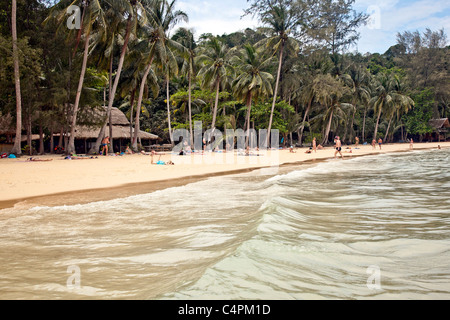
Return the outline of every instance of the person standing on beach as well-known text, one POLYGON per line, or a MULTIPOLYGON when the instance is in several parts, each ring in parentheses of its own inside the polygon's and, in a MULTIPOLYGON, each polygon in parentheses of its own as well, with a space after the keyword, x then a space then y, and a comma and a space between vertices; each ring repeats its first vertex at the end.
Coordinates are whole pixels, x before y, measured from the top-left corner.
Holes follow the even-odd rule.
POLYGON ((107 154, 108 156, 108 144, 110 143, 109 138, 109 136, 106 136, 102 141, 102 154, 106 156, 107 154))
POLYGON ((358 147, 359 143, 359 138, 357 137, 355 137, 355 147, 358 147))
POLYGON ((378 139, 379 148, 381 151, 382 139, 381 138, 378 139))
POLYGON ((376 141, 374 138, 372 141, 372 145, 373 149, 376 149, 376 141))
POLYGON ((413 139, 411 137, 410 141, 410 144, 409 149, 412 150, 413 150, 413 139))
POLYGON ((314 151, 315 153, 317 149, 316 141, 316 137, 314 137, 312 143, 312 148, 314 151))
POLYGON ((338 152, 341 156, 342 159, 343 157, 343 156, 341 152, 342 148, 342 146, 339 136, 337 136, 335 140, 335 148, 336 150, 334 155, 336 160, 337 158, 337 154, 338 152))

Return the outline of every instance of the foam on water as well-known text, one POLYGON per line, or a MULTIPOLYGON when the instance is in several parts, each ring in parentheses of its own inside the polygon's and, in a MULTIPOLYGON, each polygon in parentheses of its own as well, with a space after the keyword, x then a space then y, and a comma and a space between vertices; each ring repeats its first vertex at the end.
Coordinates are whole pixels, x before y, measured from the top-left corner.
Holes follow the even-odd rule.
POLYGON ((222 177, 216 177, 182 186, 129 197, 70 206, 4 209, 0 215, 0 296, 5 299, 50 298, 75 299, 83 298, 154 299, 297 299, 450 298, 450 220, 449 149, 439 152, 415 152, 354 158, 350 160, 331 160, 316 164, 282 169, 273 177, 251 173, 222 177), (81 273, 81 287, 69 288, 66 283, 71 274, 67 272, 69 266, 78 266, 81 273), (381 273, 380 288, 373 290, 367 284, 370 266, 377 266, 381 273))

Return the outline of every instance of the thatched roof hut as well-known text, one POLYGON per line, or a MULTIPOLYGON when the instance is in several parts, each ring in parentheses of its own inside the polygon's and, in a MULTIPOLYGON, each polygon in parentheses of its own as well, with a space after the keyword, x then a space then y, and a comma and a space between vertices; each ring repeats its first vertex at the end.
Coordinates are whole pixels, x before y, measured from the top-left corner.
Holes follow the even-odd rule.
POLYGON ((429 125, 434 129, 442 130, 442 129, 446 130, 445 129, 450 127, 449 119, 447 118, 443 118, 439 119, 433 119, 429 120, 429 125))
MULTIPOLYGON (((112 134, 110 137, 114 144, 112 150, 117 151, 122 151, 127 143, 131 142, 132 137, 130 135, 130 123, 124 113, 117 108, 112 107, 111 112, 112 134)), ((101 129, 100 127, 94 128, 96 127, 78 126, 75 129, 75 141, 77 152, 86 152, 93 147, 101 129)), ((158 140, 159 136, 140 130, 138 132, 138 139, 145 141, 158 140)), ((103 119, 106 115, 106 108, 102 111, 96 111, 92 116, 98 119, 103 119)), ((109 118, 107 124, 108 126, 105 132, 105 136, 110 136, 109 127, 109 118)), ((150 142, 145 143, 150 145, 150 142)))
MULTIPOLYGON (((113 107, 111 110, 112 136, 113 139, 130 139, 130 123, 124 113, 117 108, 113 107)), ((92 128, 81 126, 77 126, 75 130, 75 139, 96 139, 100 131, 100 128, 92 128)), ((160 138, 156 135, 139 130, 138 137, 143 140, 156 140, 160 138)), ((107 127, 106 135, 109 135, 109 130, 107 127)), ((108 120, 108 127, 109 125, 109 118, 108 120)), ((106 116, 106 109, 105 114, 106 116)))
MULTIPOLYGON (((100 129, 94 129, 83 127, 76 127, 75 132, 75 139, 97 139, 100 129)), ((130 139, 130 127, 125 126, 112 125, 112 139, 130 139)), ((138 137, 143 140, 156 140, 160 138, 156 135, 140 130, 138 133, 138 137)), ((108 127, 105 134, 109 136, 109 131, 108 127)))
MULTIPOLYGON (((449 118, 441 118, 439 119, 432 119, 429 121, 429 125, 433 128, 434 132, 437 136, 437 140, 439 141, 444 140, 444 142, 447 138, 448 128, 450 128, 449 118)), ((436 137, 432 137, 432 139, 436 139, 436 137)))

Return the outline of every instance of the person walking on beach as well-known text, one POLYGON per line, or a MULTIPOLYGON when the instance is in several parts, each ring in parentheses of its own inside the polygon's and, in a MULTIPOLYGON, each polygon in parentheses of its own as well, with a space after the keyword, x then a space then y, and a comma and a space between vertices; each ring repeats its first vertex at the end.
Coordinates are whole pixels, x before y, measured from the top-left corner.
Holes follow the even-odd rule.
POLYGON ((359 143, 359 138, 357 137, 355 137, 355 147, 358 147, 359 143))
POLYGON ((376 141, 374 138, 372 141, 372 145, 373 149, 376 149, 376 141))
POLYGON ((106 156, 107 154, 108 156, 108 144, 110 143, 109 138, 109 136, 106 136, 102 141, 102 154, 106 156))
POLYGON ((316 141, 316 137, 314 137, 312 143, 312 148, 314 151, 315 153, 317 149, 316 141))
POLYGON ((410 142, 409 149, 412 150, 413 150, 413 140, 411 137, 410 142))
POLYGON ((336 150, 334 155, 336 160, 337 158, 337 154, 338 152, 341 156, 342 159, 343 157, 343 156, 341 152, 342 148, 342 146, 339 136, 337 136, 335 140, 335 148, 336 150))
POLYGON ((378 139, 379 148, 381 151, 382 139, 381 138, 378 139))

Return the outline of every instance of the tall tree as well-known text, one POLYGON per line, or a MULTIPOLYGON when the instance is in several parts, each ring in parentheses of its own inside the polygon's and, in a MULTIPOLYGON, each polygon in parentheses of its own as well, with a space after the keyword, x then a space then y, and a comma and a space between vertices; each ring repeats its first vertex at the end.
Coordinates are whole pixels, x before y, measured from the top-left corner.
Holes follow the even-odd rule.
MULTIPOLYGON (((109 98, 106 115, 106 119, 100 131, 95 144, 91 152, 97 152, 99 149, 100 143, 105 134, 106 125, 111 115, 111 110, 115 100, 115 97, 118 87, 126 54, 128 49, 128 45, 131 35, 136 32, 137 24, 145 25, 146 21, 146 12, 144 8, 138 0, 115 0, 115 2, 111 2, 111 6, 107 11, 114 13, 110 15, 110 19, 122 19, 126 21, 125 32, 118 65, 112 87, 110 86, 109 98)), ((115 37, 120 34, 119 23, 116 30, 106 30, 111 33, 108 39, 111 39, 110 46, 113 47, 115 42, 115 37)), ((109 48, 110 59, 112 68, 112 66, 114 48, 109 48)))
POLYGON ((79 39, 84 34, 84 46, 81 69, 75 100, 72 111, 70 125, 70 133, 68 146, 65 152, 69 154, 75 152, 75 132, 80 101, 87 67, 92 31, 94 27, 106 28, 106 23, 104 19, 104 13, 100 3, 98 0, 77 0, 73 2, 69 0, 61 0, 58 4, 53 7, 50 17, 56 16, 59 23, 62 26, 66 25, 67 14, 72 14, 68 9, 72 9, 74 4, 80 4, 83 10, 79 35, 79 39))
POLYGON ((215 93, 215 100, 214 104, 211 128, 213 130, 215 129, 220 90, 227 80, 227 76, 232 66, 230 65, 231 52, 227 46, 217 38, 213 37, 206 44, 202 53, 196 59, 197 63, 201 66, 198 75, 201 79, 202 85, 204 88, 213 89, 215 93))
POLYGON ((246 10, 246 14, 252 14, 257 15, 262 23, 267 28, 263 29, 271 36, 269 38, 261 40, 261 44, 263 44, 268 48, 273 49, 274 55, 278 55, 278 67, 271 111, 268 125, 267 144, 269 146, 270 135, 273 119, 273 115, 277 99, 279 86, 285 51, 290 46, 296 54, 299 49, 298 43, 295 39, 291 37, 297 30, 299 26, 305 23, 303 13, 296 2, 285 0, 267 0, 265 1, 254 1, 250 8, 246 10))
MULTIPOLYGON (((273 60, 272 57, 267 58, 264 50, 257 51, 254 46, 248 44, 241 50, 239 55, 234 56, 233 63, 236 64, 238 71, 237 77, 233 83, 234 94, 245 101, 247 109, 246 122, 247 128, 247 132, 250 132, 250 125, 252 101, 261 97, 272 95, 273 93, 272 85, 273 77, 270 73, 266 71, 271 65, 273 60)), ((248 145, 248 135, 245 143, 248 145)))
MULTIPOLYGON (((136 121, 139 121, 138 114, 141 110, 144 93, 149 75, 155 58, 160 62, 164 62, 174 58, 172 52, 169 52, 169 49, 183 51, 183 46, 169 38, 168 32, 178 23, 182 21, 188 21, 188 17, 186 13, 175 9, 176 0, 169 3, 167 0, 149 0, 147 9, 149 24, 143 29, 146 33, 145 37, 138 46, 144 51, 142 60, 145 67, 140 86, 137 104, 137 112, 136 121)), ((140 127, 136 126, 132 145, 133 149, 137 149, 137 133, 140 127)))
POLYGON ((196 45, 192 31, 185 28, 179 28, 175 34, 172 39, 180 43, 187 49, 186 53, 183 58, 183 62, 181 72, 187 75, 188 81, 188 113, 189 121, 190 143, 192 149, 194 148, 192 118, 192 84, 195 80, 196 74, 195 62, 196 52, 196 45))
POLYGON ((22 120, 22 107, 20 85, 20 77, 19 56, 17 40, 17 0, 12 0, 12 8, 11 23, 13 46, 14 73, 15 84, 16 98, 16 134, 13 148, 12 153, 19 155, 21 154, 21 142, 22 120))

